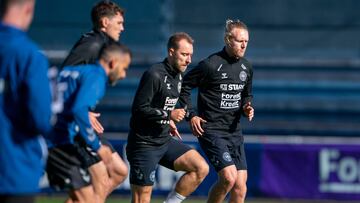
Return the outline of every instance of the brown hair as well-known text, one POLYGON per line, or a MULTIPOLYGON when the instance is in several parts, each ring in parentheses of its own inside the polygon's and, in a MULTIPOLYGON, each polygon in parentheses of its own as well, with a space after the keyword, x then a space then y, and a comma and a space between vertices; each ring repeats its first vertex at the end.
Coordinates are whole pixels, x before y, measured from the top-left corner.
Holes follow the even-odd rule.
POLYGON ((105 0, 98 2, 92 9, 91 13, 91 17, 93 26, 95 29, 99 29, 101 25, 100 22, 100 20, 104 17, 108 17, 110 18, 114 16, 118 13, 119 13, 123 16, 124 15, 124 11, 120 6, 113 2, 109 0, 105 0))
POLYGON ((194 42, 194 41, 190 35, 184 32, 176 32, 178 33, 174 33, 169 39, 167 45, 167 49, 169 50, 171 48, 177 49, 179 48, 178 43, 180 41, 183 39, 184 39, 191 44, 195 43, 194 42))
POLYGON ((108 61, 111 54, 115 53, 128 54, 129 54, 130 58, 132 58, 132 53, 130 49, 126 46, 117 42, 110 42, 106 44, 101 48, 99 55, 99 59, 103 59, 106 61, 108 61))

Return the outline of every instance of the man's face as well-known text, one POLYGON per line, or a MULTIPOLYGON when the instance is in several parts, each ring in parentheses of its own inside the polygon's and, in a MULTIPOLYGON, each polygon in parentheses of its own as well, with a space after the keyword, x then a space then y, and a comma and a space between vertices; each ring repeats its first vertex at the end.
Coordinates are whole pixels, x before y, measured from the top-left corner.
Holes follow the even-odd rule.
POLYGON ((115 16, 108 18, 108 22, 104 28, 105 33, 110 36, 113 40, 118 41, 120 37, 121 32, 124 30, 124 19, 122 15, 118 12, 115 16))
POLYGON ((227 46, 234 55, 236 57, 243 57, 245 54, 249 39, 249 34, 247 30, 242 28, 233 28, 231 32, 231 36, 228 36, 226 42, 227 46))
POLYGON ((169 57, 172 62, 172 64, 171 65, 176 68, 181 72, 185 72, 185 71, 187 67, 191 62, 191 60, 193 53, 193 45, 186 40, 184 39, 183 39, 178 42, 178 49, 170 48, 169 53, 169 57))
POLYGON ((116 57, 113 61, 113 65, 112 63, 113 68, 112 69, 109 73, 109 80, 110 84, 115 85, 117 81, 125 78, 126 77, 126 73, 131 62, 131 58, 129 54, 121 54, 123 55, 116 57))

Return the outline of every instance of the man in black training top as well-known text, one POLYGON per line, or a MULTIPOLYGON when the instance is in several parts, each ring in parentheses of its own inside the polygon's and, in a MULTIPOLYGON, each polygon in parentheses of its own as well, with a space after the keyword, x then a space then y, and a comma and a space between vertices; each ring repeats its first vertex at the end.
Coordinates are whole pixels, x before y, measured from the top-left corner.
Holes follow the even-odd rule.
POLYGON ((168 45, 168 57, 162 62, 154 65, 143 74, 133 102, 129 136, 128 135, 127 155, 130 165, 130 179, 133 203, 149 203, 151 198, 152 186, 155 181, 155 172, 158 164, 176 171, 185 171, 185 174, 179 179, 174 190, 170 193, 165 202, 168 203, 177 203, 182 201, 193 192, 202 181, 208 173, 208 166, 206 162, 197 151, 170 136, 170 131, 175 135, 179 136, 174 122, 179 122, 184 118, 186 113, 184 109, 175 109, 181 89, 183 73, 191 62, 191 58, 193 53, 193 40, 187 33, 176 33, 169 38, 168 45))
MULTIPOLYGON (((63 66, 71 66, 85 64, 94 64, 98 58, 101 49, 105 44, 109 44, 115 41, 118 41, 121 33, 124 29, 123 25, 124 21, 124 10, 112 1, 107 0, 98 2, 92 9, 91 14, 93 30, 83 35, 71 50, 69 54, 62 65, 63 66)), ((91 175, 93 185, 96 193, 105 201, 106 197, 121 183, 124 181, 128 173, 127 167, 119 155, 114 149, 107 139, 103 136, 99 136, 103 145, 109 146, 112 151, 112 159, 105 165, 101 159, 89 166, 89 170, 91 175)), ((96 117, 101 115, 93 112, 89 112, 89 116, 90 122, 95 131, 99 134, 103 133, 104 129, 96 117)))
POLYGON ((180 98, 180 104, 189 108, 187 119, 190 123, 193 134, 198 137, 199 142, 206 155, 218 174, 219 179, 210 190, 208 200, 209 203, 219 203, 223 201, 227 193, 230 192, 230 202, 244 202, 246 192, 247 170, 246 160, 244 150, 244 140, 241 132, 240 123, 241 114, 245 116, 251 121, 254 115, 254 110, 251 105, 252 95, 252 82, 253 72, 251 64, 244 57, 249 38, 247 26, 243 22, 227 20, 225 30, 225 46, 223 50, 210 56, 201 62, 184 76, 183 86, 180 98), (198 115, 191 106, 191 89, 198 87, 198 115))

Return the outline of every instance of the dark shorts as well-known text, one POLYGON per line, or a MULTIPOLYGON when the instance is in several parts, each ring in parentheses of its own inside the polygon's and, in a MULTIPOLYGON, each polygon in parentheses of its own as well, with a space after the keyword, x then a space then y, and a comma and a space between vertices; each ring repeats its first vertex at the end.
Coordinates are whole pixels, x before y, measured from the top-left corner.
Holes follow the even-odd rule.
POLYGON ((181 142, 174 139, 170 139, 169 143, 156 147, 142 147, 138 148, 134 147, 129 147, 129 144, 126 150, 127 158, 130 164, 130 183, 135 185, 144 186, 150 186, 154 184, 155 180, 155 172, 158 164, 159 164, 174 171, 174 164, 175 160, 188 151, 192 149, 191 147, 181 142))
POLYGON ((89 164, 94 162, 98 157, 97 153, 93 151, 88 147, 84 147, 83 143, 75 142, 74 144, 70 144, 57 146, 53 148, 49 149, 49 154, 46 169, 49 181, 51 186, 57 190, 75 190, 87 186, 91 184, 91 178, 88 170, 89 164))
POLYGON ((239 135, 228 136, 226 137, 221 137, 217 134, 211 133, 207 133, 198 138, 199 142, 202 149, 205 153, 208 159, 215 169, 218 172, 224 168, 231 165, 235 165, 238 170, 247 170, 247 166, 245 153, 244 146, 244 140, 243 136, 239 135))
MULTIPOLYGON (((75 142, 79 144, 79 148, 82 148, 81 153, 82 153, 85 160, 86 168, 87 168, 101 161, 101 159, 97 154, 97 153, 93 151, 90 147, 88 147, 83 139, 79 136, 75 137, 75 142), (91 156, 86 155, 88 154, 91 154, 91 156)), ((107 146, 111 149, 112 153, 117 153, 117 152, 113 147, 111 143, 103 136, 101 136, 99 137, 102 144, 103 145, 107 146)))
POLYGON ((35 202, 35 194, 33 195, 14 195, 6 195, 0 194, 0 202, 3 203, 31 203, 35 202))

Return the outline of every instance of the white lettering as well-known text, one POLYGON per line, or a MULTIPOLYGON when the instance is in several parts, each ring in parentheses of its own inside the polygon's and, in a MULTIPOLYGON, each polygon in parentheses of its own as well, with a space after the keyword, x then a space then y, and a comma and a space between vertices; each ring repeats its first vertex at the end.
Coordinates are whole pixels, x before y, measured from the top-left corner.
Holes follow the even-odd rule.
POLYGON ((341 156, 340 151, 336 149, 322 149, 319 153, 319 177, 321 182, 318 189, 322 192, 343 193, 360 193, 360 160, 355 157, 349 156, 341 156))
POLYGON ((175 106, 178 100, 178 98, 174 98, 166 97, 166 98, 164 106, 164 108, 162 109, 166 110, 170 110, 170 111, 175 109, 175 106))
POLYGON ((234 109, 239 107, 239 101, 230 102, 226 101, 221 101, 221 103, 220 108, 225 109, 234 109))
POLYGON ((224 91, 228 91, 227 90, 231 91, 235 91, 242 90, 244 89, 244 85, 240 84, 220 84, 220 89, 224 91))
POLYGON ((230 94, 222 93, 221 95, 222 101, 239 101, 241 99, 241 95, 240 93, 236 94, 230 94))
POLYGON ((329 178, 331 172, 335 171, 337 167, 336 163, 334 163, 333 164, 332 159, 337 159, 339 156, 339 152, 336 150, 324 149, 320 151, 319 161, 320 167, 320 180, 325 181, 327 181, 329 178))

